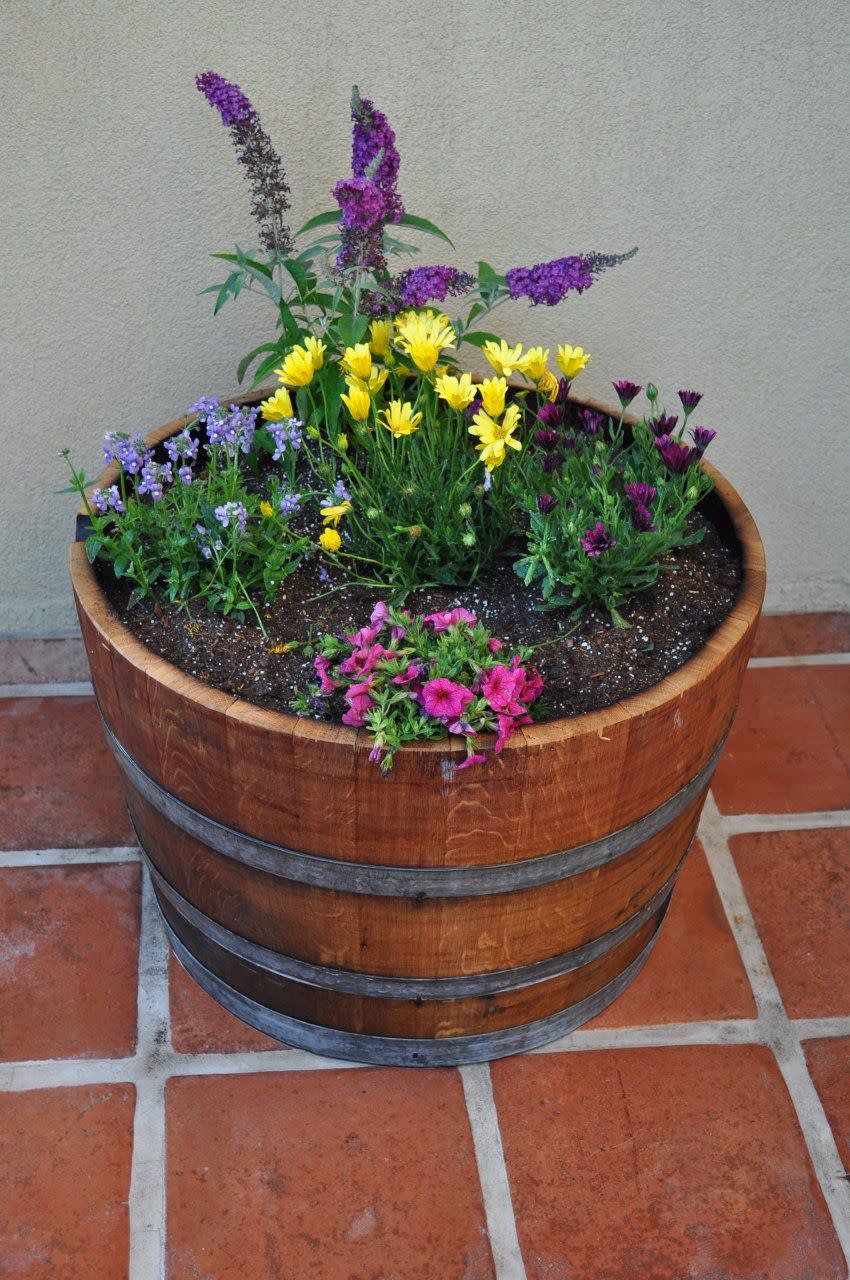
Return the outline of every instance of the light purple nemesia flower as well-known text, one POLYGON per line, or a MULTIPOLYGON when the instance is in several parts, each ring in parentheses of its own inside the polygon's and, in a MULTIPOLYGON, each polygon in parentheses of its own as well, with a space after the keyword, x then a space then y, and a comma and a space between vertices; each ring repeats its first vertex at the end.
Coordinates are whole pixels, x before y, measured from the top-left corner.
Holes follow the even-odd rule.
POLYGON ((581 537, 581 545, 588 557, 595 557, 616 546, 616 542, 601 520, 591 529, 587 529, 581 537))
POLYGON ((112 510, 121 515, 125 512, 125 506, 122 500, 118 486, 114 484, 105 490, 99 487, 95 488, 90 495, 90 501, 100 514, 105 514, 108 510, 112 510))
POLYGON ((141 479, 137 489, 139 495, 149 494, 152 500, 156 502, 162 499, 164 491, 164 485, 172 483, 173 479, 171 463, 159 464, 148 460, 143 466, 141 472, 141 479))
POLYGON ((244 532, 247 523, 248 513, 242 502, 230 501, 215 508, 213 513, 223 528, 228 528, 232 524, 238 527, 240 533, 244 532))
POLYGON ((184 486, 190 485, 193 481, 193 472, 192 467, 188 464, 183 464, 178 470, 177 475, 184 486))
POLYGON ((303 496, 299 493, 287 493, 282 496, 279 501, 279 509, 282 516, 288 517, 296 513, 300 507, 303 496))

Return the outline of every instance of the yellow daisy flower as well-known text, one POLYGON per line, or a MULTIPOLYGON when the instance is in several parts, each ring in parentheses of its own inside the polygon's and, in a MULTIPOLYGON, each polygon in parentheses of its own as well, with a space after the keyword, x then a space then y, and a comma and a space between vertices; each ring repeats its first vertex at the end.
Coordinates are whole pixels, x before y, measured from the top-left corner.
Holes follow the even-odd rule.
POLYGON ((396 345, 409 356, 420 371, 429 372, 435 368, 442 350, 456 347, 456 334, 446 316, 429 310, 421 313, 410 312, 396 318, 396 345))
POLYGON ((312 358, 308 350, 301 346, 296 346, 285 358, 282 365, 274 371, 282 383, 292 387, 307 386, 312 380, 315 370, 312 358))
POLYGON ((488 469, 492 471, 503 463, 508 447, 518 451, 522 448, 520 441, 515 439, 513 434, 519 425, 520 415, 518 407, 514 403, 508 407, 501 423, 495 421, 482 410, 477 413, 469 429, 470 433, 478 437, 479 443, 475 447, 480 454, 481 460, 488 469))
POLYGON ((483 353, 498 375, 508 377, 515 371, 520 369, 522 348, 521 343, 511 348, 503 339, 498 343, 492 341, 484 342, 483 353))
POLYGON ((324 342, 314 337, 310 336, 304 340, 304 346, 310 355, 314 369, 317 371, 322 368, 324 361, 324 354, 327 348, 324 342))
POLYGON ((480 385, 480 392, 482 399, 484 411, 495 418, 504 412, 507 383, 503 377, 484 379, 480 385))
POLYGON ((326 528, 323 533, 319 536, 318 541, 322 548, 327 552, 331 554, 338 552, 342 544, 342 540, 340 535, 334 528, 326 528))
POLYGON ((435 386, 437 394, 455 410, 461 411, 467 407, 476 396, 476 388, 469 373, 463 373, 460 378, 446 374, 436 379, 435 386))
POLYGON ((537 388, 539 393, 547 398, 550 402, 554 402, 558 394, 559 386, 559 381, 552 371, 547 368, 537 383, 537 388))
POLYGON ((589 353, 585 353, 581 346, 573 347, 568 344, 558 346, 557 363, 565 378, 572 379, 585 368, 590 359, 589 353))
POLYGON ((261 402, 260 407, 263 418, 267 421, 275 422, 287 420, 294 416, 294 411, 290 394, 286 387, 280 387, 271 397, 261 402))
POLYGON ((392 321, 385 319, 381 319, 370 322, 370 337, 369 346, 373 355, 377 357, 386 356, 389 351, 392 328, 392 321))
POLYGON ((369 378, 372 366, 372 356, 369 345, 364 342, 351 347, 347 347, 342 355, 341 363, 344 370, 355 377, 365 380, 369 378))
POLYGON ((414 414, 410 403, 397 399, 391 401, 388 407, 381 415, 384 420, 384 424, 395 438, 411 435, 417 430, 423 415, 419 412, 414 414))
POLYGON ((368 391, 363 384, 352 379, 347 379, 348 393, 341 394, 341 399, 353 419, 359 422, 367 419, 371 408, 371 399, 368 391))
POLYGON ((518 366, 521 372, 533 381, 538 382, 547 370, 547 363, 549 356, 549 349, 538 347, 529 348, 521 358, 518 366))
POLYGON ((338 527, 340 519, 351 509, 351 502, 347 500, 338 504, 322 508, 320 512, 323 522, 326 526, 333 525, 334 529, 338 527))

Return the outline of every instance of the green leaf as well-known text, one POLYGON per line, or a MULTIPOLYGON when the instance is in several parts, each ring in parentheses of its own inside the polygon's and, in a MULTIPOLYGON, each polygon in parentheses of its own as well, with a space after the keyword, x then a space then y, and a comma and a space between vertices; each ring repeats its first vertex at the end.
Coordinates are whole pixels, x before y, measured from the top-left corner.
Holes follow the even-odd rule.
POLYGON ((230 295, 229 282, 225 281, 223 285, 220 287, 214 307, 214 314, 216 316, 230 295))
POLYGON ((247 266, 270 279, 273 278, 273 271, 271 267, 254 259, 247 257, 240 251, 237 253, 215 253, 209 256, 226 261, 236 263, 241 266, 247 266))
POLYGON ((479 348, 483 348, 485 343, 492 341, 498 344, 501 340, 498 336, 488 331, 476 331, 474 330, 463 334, 463 341, 479 348))
POLYGON ((334 210, 321 213, 308 220, 296 233, 297 237, 317 227, 338 224, 341 217, 341 210, 334 210))
POLYGON ((307 272, 301 263, 293 259, 288 259, 281 262, 283 267, 292 278, 298 291, 299 297, 303 302, 310 289, 310 278, 307 272))
POLYGON ((449 236, 433 223, 427 219, 407 213, 405 213, 402 217, 397 225, 411 227, 441 239, 451 247, 455 247, 449 236))
POLYGON ((237 370, 237 380, 241 384, 249 366, 259 354, 266 351, 278 353, 280 349, 277 343, 265 343, 256 347, 240 360, 237 370))
POLYGON ((283 358, 285 349, 279 348, 265 360, 260 363, 255 371, 251 386, 257 386, 275 367, 283 358))
POLYGON ((94 563, 98 553, 104 542, 99 538, 90 536, 86 540, 84 545, 89 563, 94 563))

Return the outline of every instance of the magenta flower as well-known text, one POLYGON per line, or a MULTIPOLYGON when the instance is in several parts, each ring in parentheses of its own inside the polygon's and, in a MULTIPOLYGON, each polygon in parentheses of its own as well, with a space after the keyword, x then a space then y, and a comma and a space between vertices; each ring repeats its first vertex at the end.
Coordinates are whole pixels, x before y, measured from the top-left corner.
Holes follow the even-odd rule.
POLYGON ((616 542, 605 526, 600 520, 592 529, 586 529, 581 538, 581 545, 588 557, 595 557, 616 546, 616 542))
POLYGON ((439 720, 453 720, 459 718, 474 696, 471 690, 444 677, 439 677, 428 681, 424 684, 421 693, 422 704, 427 714, 439 720))
POLYGON ((503 642, 496 637, 491 637, 487 642, 487 647, 490 652, 495 654, 503 648, 503 642))
POLYGON ((472 753, 467 755, 463 761, 455 765, 455 772, 465 769, 476 764, 485 762, 487 757, 482 753, 472 753))
POLYGON ((560 441, 560 436, 559 432, 550 428, 544 428, 537 431, 533 438, 536 445, 541 448, 548 451, 554 450, 558 445, 560 441))
POLYGON ((700 454, 702 454, 717 434, 714 430, 701 426, 695 426, 692 430, 691 434, 695 445, 700 454))
POLYGON ((499 714, 497 718, 498 727, 495 748, 496 754, 500 754, 505 744, 510 740, 517 728, 523 725, 532 723, 531 717, 527 715, 521 715, 499 714))
POLYGON ((496 664, 487 674, 482 684, 481 692, 488 702, 492 709, 498 712, 504 711, 514 704, 518 690, 522 688, 525 681, 525 671, 521 668, 510 668, 502 664, 496 664))
POLYGON ((643 504, 638 502, 633 505, 631 516, 631 520, 633 528, 640 532, 652 532, 656 531, 657 527, 653 522, 651 513, 648 507, 643 504))
POLYGON ((388 605, 383 601, 378 601, 374 607, 370 619, 370 625, 374 628, 379 628, 387 621, 389 614, 388 605))
POLYGON ((579 425, 582 433, 588 436, 593 436, 597 434, 602 427, 604 420, 604 415, 600 412, 585 408, 579 413, 579 425))
POLYGON ((702 399, 702 393, 698 393, 692 390, 679 390, 678 395, 686 416, 695 409, 702 399))
POLYGON ((546 402, 539 409, 537 414, 538 420, 548 428, 561 426, 564 418, 564 409, 563 405, 558 403, 546 402))
POLYGON ((424 668, 414 663, 409 664, 405 673, 397 675, 392 678, 392 683, 399 685, 410 685, 419 680, 424 673, 424 668))
POLYGON ((519 692, 519 701, 527 705, 537 699, 543 691, 544 683, 541 673, 536 669, 532 669, 530 674, 525 675, 524 682, 519 692))
POLYGON ((657 495, 657 491, 656 487, 642 482, 633 482, 625 484, 625 492, 626 496, 631 503, 647 506, 657 495))
POLYGON ((361 727, 366 724, 366 713, 375 705, 370 693, 372 679, 370 675, 365 681, 350 685, 344 696, 349 708, 342 716, 342 722, 353 727, 361 727))
POLYGON ((550 513, 556 504, 556 499, 551 493, 542 493, 537 495, 536 502, 537 508, 540 514, 545 515, 550 513))
POLYGON ((612 384, 619 397, 622 407, 626 408, 642 389, 640 385, 634 383, 628 380, 621 380, 612 384))
POLYGON ((672 435, 676 428, 678 423, 678 415, 670 415, 662 414, 655 418, 650 420, 649 424, 653 434, 657 437, 664 435, 672 435))
POLYGON ((336 683, 328 676, 328 671, 331 664, 331 660, 322 656, 317 654, 314 658, 314 665, 320 684, 319 692, 321 696, 328 696, 334 692, 336 688, 336 683))
POLYGON ((471 627, 475 625, 477 620, 476 615, 464 608, 458 607, 453 609, 434 613, 424 616, 423 623, 432 627, 435 632, 442 632, 454 625, 465 623, 471 627))
POLYGON ((683 474, 693 462, 699 458, 700 454, 699 450, 676 441, 667 436, 657 437, 654 443, 666 466, 672 474, 683 474))

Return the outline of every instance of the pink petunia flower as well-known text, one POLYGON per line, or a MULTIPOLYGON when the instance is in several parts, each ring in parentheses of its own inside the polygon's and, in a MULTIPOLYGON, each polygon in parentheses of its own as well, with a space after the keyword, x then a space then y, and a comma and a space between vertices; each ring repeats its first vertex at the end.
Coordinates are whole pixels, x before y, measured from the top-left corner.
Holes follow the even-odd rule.
POLYGON ((427 714, 441 720, 457 720, 474 696, 471 690, 444 677, 438 677, 424 683, 421 693, 422 704, 427 714))
POLYGON ((424 669, 416 664, 410 663, 405 673, 392 677, 392 683, 400 685, 409 685, 417 680, 421 678, 424 669))
POLYGON ((464 608, 459 607, 449 610, 430 614, 423 617, 423 623, 431 626, 435 632, 442 632, 454 625, 465 623, 471 627, 475 625, 477 620, 476 616, 464 608))
POLYGON ((334 692, 336 688, 336 683, 328 676, 328 670, 331 664, 331 660, 322 656, 317 654, 314 658, 314 666, 320 682, 319 692, 320 696, 328 696, 334 692))
POLYGON ((502 664, 497 664, 487 674, 482 684, 482 693, 493 710, 500 712, 506 711, 514 701, 518 690, 522 688, 525 680, 525 674, 522 668, 516 669, 511 669, 502 664))
POLYGON ((517 728, 525 724, 534 723, 529 715, 511 715, 499 714, 497 718, 498 722, 497 739, 495 746, 495 751, 498 755, 513 735, 517 728))
POLYGON ((362 727, 366 721, 366 713, 375 705, 370 693, 372 678, 370 675, 365 681, 353 684, 349 687, 344 696, 350 709, 342 715, 342 722, 353 727, 362 727))
POLYGON ((527 674, 523 685, 518 694, 520 702, 527 705, 534 701, 542 693, 544 686, 544 682, 541 673, 536 669, 532 669, 529 675, 527 674))
POLYGON ((490 652, 494 654, 500 651, 503 647, 503 642, 496 637, 491 637, 487 642, 487 647, 490 652))
POLYGON ((472 753, 466 757, 463 761, 455 765, 455 772, 465 769, 475 764, 486 762, 486 754, 480 753, 472 753))
POLYGON ((383 601, 378 601, 374 607, 370 619, 370 623, 372 627, 379 628, 387 621, 389 613, 387 604, 383 601))

